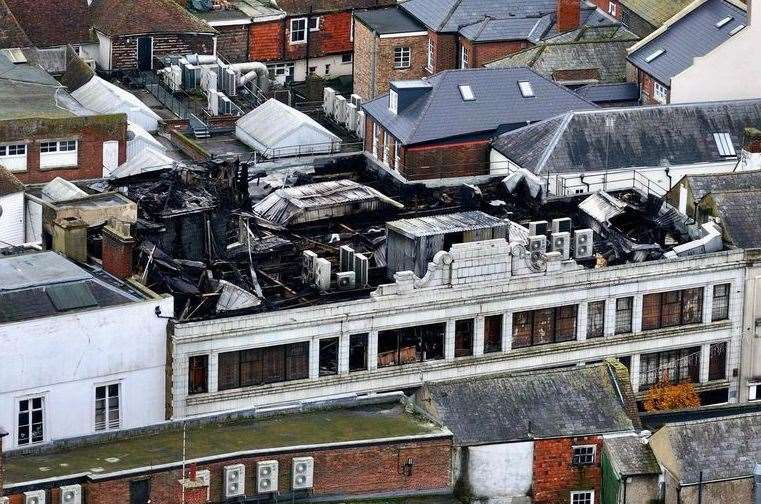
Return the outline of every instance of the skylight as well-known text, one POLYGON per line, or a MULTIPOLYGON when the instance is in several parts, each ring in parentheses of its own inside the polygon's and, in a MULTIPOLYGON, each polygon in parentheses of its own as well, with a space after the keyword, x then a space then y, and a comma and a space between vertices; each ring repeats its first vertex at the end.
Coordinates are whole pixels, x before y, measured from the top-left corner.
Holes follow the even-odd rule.
POLYGON ((521 93, 523 97, 534 97, 535 95, 533 88, 530 82, 528 81, 519 81, 518 83, 521 93))
POLYGON ((730 36, 733 36, 745 28, 745 24, 741 24, 736 27, 732 29, 729 33, 730 36))
POLYGON ((646 63, 649 63, 653 61, 657 58, 664 54, 666 52, 665 49, 658 49, 646 57, 645 60, 646 63))
POLYGON ((736 154, 733 143, 731 137, 728 133, 714 133, 713 136, 720 156, 725 157, 731 157, 736 156, 736 154))
POLYGON ((718 30, 724 26, 734 19, 731 15, 722 19, 715 24, 715 26, 718 30))
POLYGON ((464 101, 473 101, 476 99, 475 98, 474 94, 470 85, 460 85, 459 90, 464 101))

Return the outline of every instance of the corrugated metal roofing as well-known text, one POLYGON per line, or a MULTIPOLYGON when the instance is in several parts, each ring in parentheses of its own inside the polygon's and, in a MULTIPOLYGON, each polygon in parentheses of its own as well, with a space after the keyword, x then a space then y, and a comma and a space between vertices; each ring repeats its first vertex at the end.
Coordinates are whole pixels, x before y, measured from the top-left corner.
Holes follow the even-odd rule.
POLYGON ((75 99, 88 109, 101 114, 108 114, 123 113, 127 115, 129 121, 137 124, 147 131, 157 131, 158 123, 161 119, 154 111, 135 96, 127 91, 94 75, 89 81, 71 93, 75 99))
POLYGON ((387 228, 395 231, 411 238, 443 234, 448 233, 469 231, 507 225, 507 221, 487 214, 480 211, 465 212, 421 217, 392 221, 387 223, 387 228))

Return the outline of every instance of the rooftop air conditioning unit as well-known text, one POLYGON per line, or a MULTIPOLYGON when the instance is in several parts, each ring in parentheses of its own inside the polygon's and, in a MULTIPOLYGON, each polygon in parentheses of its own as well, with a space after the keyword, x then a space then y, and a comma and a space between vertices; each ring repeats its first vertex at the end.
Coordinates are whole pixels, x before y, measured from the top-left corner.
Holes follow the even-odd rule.
POLYGON ((237 79, 238 77, 236 72, 230 68, 226 68, 223 74, 223 79, 224 85, 223 90, 227 96, 237 96, 237 79))
POLYGON ((552 233, 571 232, 572 230, 572 220, 569 218, 560 218, 552 220, 552 233))
POLYGON ((570 257, 570 248, 571 236, 569 232, 553 232, 551 235, 551 247, 553 252, 559 252, 561 255, 563 260, 568 260, 570 257))
POLYGON ((302 280, 304 284, 310 284, 314 283, 315 279, 314 274, 315 263, 318 257, 316 253, 310 250, 304 250, 302 254, 302 280))
POLYGON ((219 115, 231 115, 233 109, 231 100, 226 96, 222 93, 219 93, 219 115))
POLYGON ((46 494, 44 490, 36 490, 24 492, 24 504, 45 504, 46 500, 46 494))
POLYGON ((311 489, 313 486, 314 460, 312 457, 296 457, 292 459, 292 490, 302 490, 311 489))
POLYGON ((350 103, 356 106, 357 109, 360 109, 362 104, 362 98, 360 95, 356 94, 352 94, 350 97, 350 103))
POLYGON ((266 493, 273 493, 278 491, 278 461, 273 460, 271 461, 263 461, 257 462, 257 493, 261 494, 266 493))
POLYGON ((334 110, 336 95, 336 91, 329 87, 324 88, 323 105, 323 111, 326 116, 332 117, 334 110))
POLYGON ((245 464, 236 464, 234 465, 224 466, 224 495, 225 499, 243 496, 245 495, 245 464))
POLYGON ((203 68, 201 76, 201 88, 206 91, 217 90, 218 84, 218 77, 216 72, 211 69, 207 68, 203 68))
POLYGON ((216 116, 219 115, 219 95, 217 91, 213 90, 209 90, 207 96, 207 100, 208 108, 212 116, 216 116))
POLYGON ((357 113, 357 118, 355 134, 361 139, 364 139, 365 131, 365 112, 360 109, 357 113))
POLYGON ((533 236, 546 235, 548 230, 548 222, 543 220, 541 221, 533 221, 529 223, 529 236, 533 236))
POLYGON ((347 100, 342 96, 336 96, 333 116, 335 121, 340 124, 344 124, 346 120, 347 100))
POLYGON ((355 285, 361 288, 363 288, 367 286, 369 282, 369 259, 363 254, 357 253, 354 257, 354 265, 355 281, 355 285))
POLYGON ((339 272, 353 271, 354 265, 355 252, 350 246, 344 245, 339 248, 339 272))
POLYGON ((593 254, 593 231, 590 229, 581 229, 574 232, 574 259, 584 259, 591 258, 593 254))
POLYGON ((327 259, 321 258, 315 259, 314 268, 314 282, 321 291, 326 291, 330 289, 331 271, 331 263, 327 259))
POLYGON ((81 504, 82 500, 82 492, 81 485, 77 484, 72 485, 64 486, 60 486, 60 496, 61 504, 81 504))
POLYGON ((197 88, 200 82, 200 78, 201 68, 194 65, 188 64, 183 67, 183 77, 182 81, 184 90, 193 90, 197 88))
POLYGON ((336 274, 337 278, 337 290, 350 290, 354 289, 356 285, 355 278, 355 271, 348 271, 346 272, 339 272, 336 274))
POLYGON ((547 237, 544 235, 533 235, 528 238, 529 243, 528 248, 531 253, 537 252, 546 253, 547 249, 547 237))
POLYGON ((172 91, 179 91, 182 87, 183 71, 181 66, 177 65, 171 65, 169 68, 169 72, 166 74, 167 84, 172 91))
POLYGON ((357 107, 353 104, 350 103, 346 105, 346 111, 345 126, 348 131, 355 131, 356 127, 357 115, 357 107))

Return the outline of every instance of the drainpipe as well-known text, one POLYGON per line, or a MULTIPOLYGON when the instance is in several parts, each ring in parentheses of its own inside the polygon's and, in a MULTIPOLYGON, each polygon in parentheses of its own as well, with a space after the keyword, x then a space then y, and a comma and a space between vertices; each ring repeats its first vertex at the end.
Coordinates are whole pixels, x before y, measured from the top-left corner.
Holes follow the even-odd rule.
POLYGON ((626 504, 627 500, 627 484, 630 482, 631 478, 626 476, 623 480, 623 503, 621 504, 626 504))
POLYGON ((702 469, 699 473, 698 492, 698 504, 702 504, 703 484, 703 472, 702 469))
POLYGON ((755 466, 753 474, 754 476, 754 487, 753 504, 761 504, 761 464, 757 463, 755 466))
POLYGON ((582 172, 579 177, 581 183, 586 186, 586 192, 589 193, 590 191, 590 184, 585 182, 584 181, 584 175, 582 172))
POLYGON ((305 57, 306 68, 305 81, 308 80, 309 75, 310 49, 310 37, 311 39, 310 30, 310 22, 312 15, 312 6, 310 5, 307 15, 306 22, 306 29, 305 33, 306 37, 306 59, 305 57))

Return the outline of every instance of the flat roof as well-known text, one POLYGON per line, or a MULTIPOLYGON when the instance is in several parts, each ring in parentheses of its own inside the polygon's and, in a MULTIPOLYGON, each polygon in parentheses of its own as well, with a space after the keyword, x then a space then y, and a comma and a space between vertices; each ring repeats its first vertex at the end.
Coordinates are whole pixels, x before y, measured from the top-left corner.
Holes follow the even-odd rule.
MULTIPOLYGON (((202 423, 186 427, 186 462, 222 458, 228 455, 259 450, 264 451, 288 448, 383 440, 387 442, 396 438, 451 436, 450 432, 420 416, 406 413, 401 402, 386 403, 300 413, 287 413, 267 418, 252 418, 202 423)), ((94 437, 92 441, 79 446, 29 455, 6 454, 5 467, 5 485, 18 485, 35 481, 89 476, 93 479, 105 478, 110 474, 127 471, 144 472, 145 468, 182 463, 182 424, 178 422, 167 428, 126 438, 105 441, 102 436, 94 437)))
POLYGON ((355 17, 379 35, 401 33, 406 33, 424 31, 428 29, 422 24, 396 6, 392 7, 356 12, 355 17))
POLYGON ((37 253, 25 254, 0 258, 0 292, 60 283, 80 281, 91 279, 92 275, 61 255, 51 251, 37 253))
POLYGON ((462 232, 508 225, 508 221, 490 215, 480 211, 464 212, 397 220, 386 223, 388 228, 411 238, 435 235, 456 232, 462 232))

